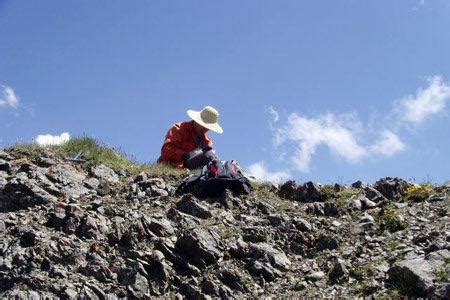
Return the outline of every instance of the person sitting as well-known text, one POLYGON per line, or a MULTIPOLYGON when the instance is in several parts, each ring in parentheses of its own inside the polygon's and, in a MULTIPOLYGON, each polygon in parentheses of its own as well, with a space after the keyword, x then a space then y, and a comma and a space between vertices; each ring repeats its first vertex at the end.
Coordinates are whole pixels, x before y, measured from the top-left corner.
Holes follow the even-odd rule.
POLYGON ((219 112, 211 106, 207 106, 200 111, 188 110, 187 114, 192 120, 190 121, 175 123, 167 132, 161 151, 161 155, 157 162, 172 165, 181 168, 197 169, 202 167, 207 164, 212 160, 217 158, 213 146, 213 140, 206 134, 210 130, 220 134, 223 133, 223 129, 218 123, 219 112))

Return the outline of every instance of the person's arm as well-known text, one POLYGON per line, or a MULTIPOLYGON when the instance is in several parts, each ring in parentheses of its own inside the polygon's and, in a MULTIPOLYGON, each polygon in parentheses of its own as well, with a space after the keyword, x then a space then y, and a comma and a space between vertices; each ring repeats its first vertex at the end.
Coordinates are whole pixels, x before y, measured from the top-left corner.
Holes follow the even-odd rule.
POLYGON ((213 142, 211 138, 209 138, 206 134, 203 140, 203 144, 202 149, 206 151, 208 151, 212 149, 213 149, 213 142))

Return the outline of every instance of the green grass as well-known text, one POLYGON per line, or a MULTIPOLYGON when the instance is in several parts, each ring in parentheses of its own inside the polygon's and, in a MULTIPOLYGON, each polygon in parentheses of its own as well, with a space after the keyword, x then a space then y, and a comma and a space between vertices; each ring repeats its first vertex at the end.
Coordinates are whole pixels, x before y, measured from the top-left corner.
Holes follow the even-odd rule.
POLYGON ((153 163, 155 164, 139 163, 134 160, 129 158, 126 154, 119 150, 107 146, 90 137, 80 137, 72 139, 63 145, 42 147, 34 144, 27 144, 15 145, 6 149, 18 158, 22 158, 26 157, 33 158, 39 156, 45 152, 52 152, 63 158, 72 158, 82 151, 81 158, 86 160, 89 165, 95 165, 104 164, 114 169, 123 169, 132 174, 137 174, 144 171, 156 176, 163 175, 186 176, 191 172, 186 169, 177 169, 168 165, 153 163))
POLYGON ((335 198, 336 194, 336 192, 333 185, 324 185, 321 189, 320 191, 323 198, 325 200, 332 198, 335 198))
POLYGON ((333 185, 324 185, 321 189, 321 194, 324 200, 326 200, 330 199, 335 201, 339 206, 344 208, 347 207, 351 199, 358 195, 359 195, 360 191, 357 189, 350 187, 343 187, 343 189, 339 191, 336 191, 333 185))

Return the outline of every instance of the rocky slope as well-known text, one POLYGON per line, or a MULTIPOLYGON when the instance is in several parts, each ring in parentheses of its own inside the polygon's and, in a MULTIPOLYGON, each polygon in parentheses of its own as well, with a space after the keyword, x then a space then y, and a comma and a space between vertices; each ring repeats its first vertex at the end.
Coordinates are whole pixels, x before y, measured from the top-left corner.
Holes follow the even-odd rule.
POLYGON ((174 196, 174 190, 182 178, 172 174, 156 177, 150 173, 131 174, 125 170, 113 170, 107 166, 69 161, 51 151, 35 156, 17 156, 14 151, 0 149, 0 297, 34 298, 45 297, 100 299, 169 297, 174 298, 231 298, 271 296, 324 296, 329 297, 362 295, 389 296, 403 295, 449 297, 450 248, 449 209, 450 186, 417 186, 397 178, 384 178, 369 186, 357 181, 351 186, 322 186, 311 182, 299 184, 288 182, 279 187, 257 184, 251 195, 233 195, 228 191, 215 199, 198 199, 191 195, 174 196))

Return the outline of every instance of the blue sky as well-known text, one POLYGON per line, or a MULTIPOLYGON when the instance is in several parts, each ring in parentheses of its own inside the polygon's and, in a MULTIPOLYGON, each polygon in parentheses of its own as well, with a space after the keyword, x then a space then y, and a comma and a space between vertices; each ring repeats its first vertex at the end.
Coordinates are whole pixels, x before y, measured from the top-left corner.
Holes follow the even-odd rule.
POLYGON ((59 136, 67 132, 72 137, 86 134, 122 150, 143 162, 156 161, 166 131, 172 123, 187 120, 186 110, 210 105, 218 108, 224 135, 210 134, 222 159, 235 159, 259 177, 276 181, 286 177, 304 181, 351 183, 359 179, 370 183, 383 176, 398 176, 410 180, 441 182, 449 180, 450 126, 449 118, 450 84, 450 2, 445 0, 373 1, 143 1, 3 1, 0 7, 0 147, 19 142, 34 142, 39 135, 59 136))

